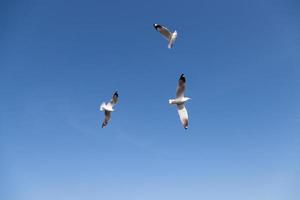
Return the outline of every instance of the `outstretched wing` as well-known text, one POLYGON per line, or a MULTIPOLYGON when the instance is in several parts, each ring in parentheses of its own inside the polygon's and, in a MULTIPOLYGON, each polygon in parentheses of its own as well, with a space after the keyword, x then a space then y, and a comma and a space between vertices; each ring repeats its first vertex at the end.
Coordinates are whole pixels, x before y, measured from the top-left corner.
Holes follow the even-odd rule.
POLYGON ((161 25, 157 24, 153 24, 154 28, 158 31, 169 41, 171 39, 172 33, 165 27, 161 25))
POLYGON ((113 110, 113 106, 117 104, 119 95, 118 94, 117 90, 113 95, 111 100, 109 100, 111 101, 107 103, 107 107, 111 109, 112 110, 113 110))
POLYGON ((108 111, 105 110, 105 116, 104 120, 102 124, 102 128, 106 127, 106 126, 108 123, 111 117, 111 114, 110 113, 112 112, 108 111))
POLYGON ((179 77, 178 85, 176 93, 176 96, 177 98, 184 97, 185 86, 186 84, 186 80, 183 73, 182 75, 181 73, 180 79, 179 77))
POLYGON ((111 101, 110 102, 112 105, 113 106, 118 102, 118 98, 119 96, 117 90, 113 95, 111 101))
POLYGON ((188 114, 184 104, 183 103, 181 104, 177 104, 178 113, 182 124, 185 129, 189 128, 188 127, 188 114))

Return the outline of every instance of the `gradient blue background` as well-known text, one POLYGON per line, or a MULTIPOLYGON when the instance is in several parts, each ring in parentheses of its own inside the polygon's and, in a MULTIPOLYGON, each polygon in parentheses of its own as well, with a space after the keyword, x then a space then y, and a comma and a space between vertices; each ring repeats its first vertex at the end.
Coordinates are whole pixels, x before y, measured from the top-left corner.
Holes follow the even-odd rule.
POLYGON ((96 0, 90 1, 29 0, 25 1, 0 1, 0 87, 1 91, 0 124, 0 200, 77 200, 81 199, 130 200, 183 200, 300 200, 300 4, 298 0, 266 1, 257 0, 253 1, 234 0, 226 1, 108 1, 96 0), (193 98, 187 104, 190 117, 190 128, 186 131, 182 128, 175 107, 168 105, 168 99, 174 97, 178 78, 181 73, 185 73, 187 78, 186 96, 193 98), (120 98, 111 122, 106 129, 101 129, 103 114, 98 109, 101 102, 109 100, 115 90, 119 90, 120 98), (173 50, 167 49, 167 43, 152 27, 152 23, 161 23, 178 32, 178 38, 173 50))

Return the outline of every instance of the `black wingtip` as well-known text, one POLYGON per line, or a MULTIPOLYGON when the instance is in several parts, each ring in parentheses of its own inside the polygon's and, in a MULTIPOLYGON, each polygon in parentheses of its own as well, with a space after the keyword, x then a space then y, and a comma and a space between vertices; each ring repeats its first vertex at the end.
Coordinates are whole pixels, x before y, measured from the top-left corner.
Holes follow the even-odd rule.
POLYGON ((118 97, 119 96, 118 91, 115 91, 114 95, 118 97))
POLYGON ((157 24, 153 24, 154 27, 157 31, 157 29, 163 27, 161 25, 157 24))
POLYGON ((184 74, 181 74, 179 81, 180 79, 181 81, 186 82, 186 80, 184 76, 184 74))

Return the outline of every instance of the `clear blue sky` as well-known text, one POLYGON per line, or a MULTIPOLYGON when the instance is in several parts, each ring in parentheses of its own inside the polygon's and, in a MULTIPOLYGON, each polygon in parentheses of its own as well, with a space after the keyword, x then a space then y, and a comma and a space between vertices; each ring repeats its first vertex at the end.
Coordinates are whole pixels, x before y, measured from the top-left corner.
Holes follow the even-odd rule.
POLYGON ((183 200, 300 200, 300 41, 300 4, 298 0, 266 1, 257 0, 251 1, 236 0, 224 1, 105 1, 99 0, 77 1, 43 0, 9 1, 3 0, 0 4, 0 166, 0 200, 80 200, 84 199, 127 200, 183 200), (175 107, 168 105, 168 99, 174 97, 178 78, 181 73, 186 74, 187 80, 186 96, 193 98, 187 103, 190 119, 190 128, 186 131, 182 128, 175 107), (119 90, 120 98, 111 122, 106 129, 101 129, 103 114, 98 109, 101 102, 109 100, 115 90, 119 90), (152 27, 152 23, 161 23, 178 32, 178 38, 173 50, 167 49, 167 43, 152 27))

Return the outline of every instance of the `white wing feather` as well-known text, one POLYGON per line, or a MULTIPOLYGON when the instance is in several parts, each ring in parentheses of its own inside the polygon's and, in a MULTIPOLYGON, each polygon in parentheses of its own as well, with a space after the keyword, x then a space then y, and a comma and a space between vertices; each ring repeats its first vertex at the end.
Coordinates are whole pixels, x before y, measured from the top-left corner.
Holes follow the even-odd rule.
POLYGON ((187 129, 188 125, 188 114, 184 104, 177 104, 178 112, 181 122, 184 128, 187 129))

